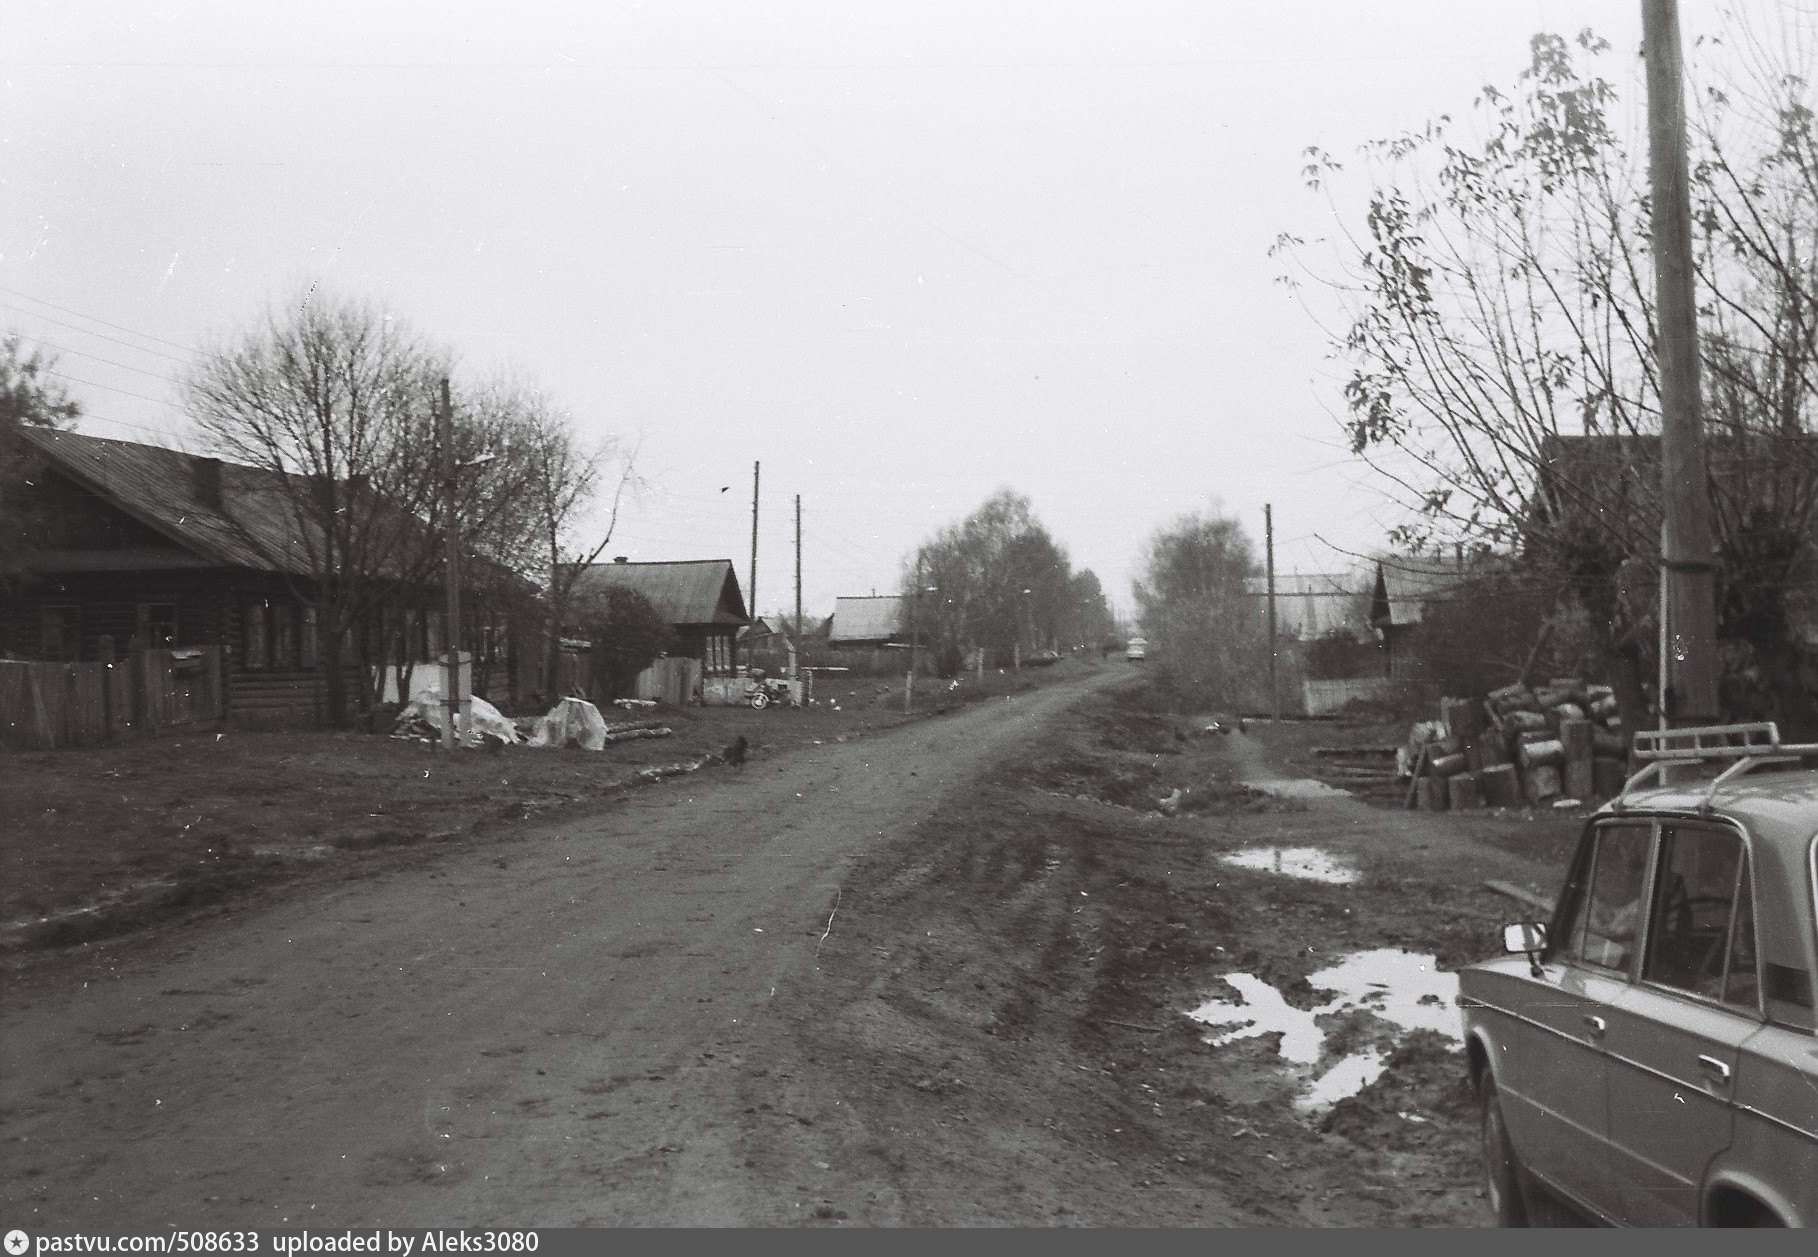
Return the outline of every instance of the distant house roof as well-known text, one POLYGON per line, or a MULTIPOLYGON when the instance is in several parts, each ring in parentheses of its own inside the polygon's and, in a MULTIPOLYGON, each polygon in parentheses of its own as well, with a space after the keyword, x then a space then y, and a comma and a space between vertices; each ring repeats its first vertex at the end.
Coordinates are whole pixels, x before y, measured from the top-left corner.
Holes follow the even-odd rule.
MULTIPOLYGON (((1364 627, 1357 623, 1357 605, 1367 586, 1357 575, 1348 573, 1277 574, 1275 582, 1276 629, 1285 636, 1304 641, 1339 632, 1356 632, 1364 627)), ((1259 598, 1266 597, 1269 585, 1265 577, 1246 578, 1246 591, 1259 598)))
POLYGON ((707 560, 597 563, 588 566, 578 575, 571 592, 576 595, 589 588, 605 586, 627 587, 645 596, 668 622, 679 628, 721 625, 742 626, 751 623, 732 563, 727 559, 707 560))
POLYGON ((292 508, 292 490, 282 473, 199 457, 158 446, 28 426, 21 429, 21 436, 44 456, 51 466, 114 507, 195 555, 202 565, 308 575, 314 570, 309 558, 315 534, 292 508), (221 507, 209 506, 197 494, 199 463, 219 466, 221 507))
POLYGON ((1395 555, 1378 558, 1370 616, 1371 624, 1380 628, 1403 627, 1421 622, 1425 603, 1448 593, 1481 572, 1456 559, 1395 555))
POLYGON ((902 599, 900 595, 843 596, 837 599, 831 623, 830 643, 835 645, 865 642, 885 642, 901 636, 903 630, 902 599))

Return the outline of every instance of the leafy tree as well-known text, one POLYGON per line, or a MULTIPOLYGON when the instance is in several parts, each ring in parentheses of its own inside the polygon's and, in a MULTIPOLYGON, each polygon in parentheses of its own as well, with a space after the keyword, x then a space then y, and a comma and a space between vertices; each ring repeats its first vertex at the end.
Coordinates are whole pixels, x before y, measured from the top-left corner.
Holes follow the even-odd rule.
POLYGON ((572 596, 568 612, 570 621, 591 644, 592 691, 601 703, 625 695, 636 676, 675 644, 673 628, 642 593, 620 586, 600 584, 584 586, 572 596))
POLYGON ((1073 578, 1068 557, 1036 519, 1028 498, 1003 488, 962 521, 944 528, 920 548, 906 568, 904 596, 917 598, 918 637, 933 642, 936 668, 947 676, 959 669, 969 648, 982 647, 994 665, 1005 666, 1021 653, 1053 647, 1075 615, 1073 578))
POLYGON ((32 528, 20 494, 38 462, 19 435, 22 427, 62 428, 74 422, 82 412, 51 373, 57 360, 27 349, 19 336, 9 335, 0 340, 0 588, 9 587, 19 574, 20 557, 32 528))
POLYGON ((1181 701, 1200 706, 1220 704, 1255 709, 1269 706, 1267 641, 1258 600, 1249 596, 1245 582, 1259 573, 1253 546, 1236 519, 1208 512, 1188 514, 1157 530, 1148 543, 1134 591, 1142 633, 1151 640, 1149 668, 1181 701))
MULTIPOLYGON (((1420 129, 1367 145, 1361 155, 1367 206, 1360 225, 1327 242, 1338 262, 1304 269, 1338 293, 1345 315, 1331 339, 1350 367, 1344 424, 1352 449, 1372 463, 1414 514, 1397 539, 1414 547, 1439 537, 1521 552, 1533 585, 1553 590, 1598 629, 1598 652, 1631 721, 1641 722, 1642 680, 1652 673, 1660 511, 1657 475, 1635 474, 1659 430, 1644 139, 1615 87, 1598 72, 1610 46, 1587 30, 1574 39, 1538 34, 1513 91, 1485 87, 1464 121, 1442 116, 1420 129), (1612 443, 1605 458, 1568 457, 1572 441, 1588 436, 1612 443)), ((1811 6, 1782 6, 1782 31, 1763 35, 1743 10, 1729 18, 1747 73, 1707 89, 1692 121, 1697 260, 1705 354, 1713 521, 1720 561, 1719 636, 1762 677, 1756 696, 1791 727, 1813 723, 1812 698, 1800 683, 1795 602, 1812 579, 1818 509, 1818 143, 1806 65, 1818 21, 1811 6)), ((1307 182, 1322 193, 1348 179, 1339 161, 1310 149, 1307 182)), ((1304 259, 1312 245, 1284 236, 1277 248, 1304 259)))

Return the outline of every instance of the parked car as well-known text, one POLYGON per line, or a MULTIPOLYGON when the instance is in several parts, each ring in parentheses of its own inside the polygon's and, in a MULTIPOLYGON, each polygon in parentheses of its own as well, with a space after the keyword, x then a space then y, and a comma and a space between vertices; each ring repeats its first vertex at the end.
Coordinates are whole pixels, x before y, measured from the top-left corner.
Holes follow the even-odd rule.
POLYGON ((1505 929, 1505 956, 1461 971, 1460 992, 1470 1074, 1479 1102, 1486 1194, 1502 1225, 1549 1224, 1567 1212, 1615 1225, 1804 1226, 1818 1224, 1818 1017, 1813 1004, 1818 951, 1818 746, 1782 746, 1773 724, 1637 734, 1637 757, 1647 765, 1625 791, 1589 819, 1549 923, 1520 922, 1505 929), (1638 787, 1650 772, 1664 784, 1638 787))
POLYGON ((1129 639, 1126 649, 1126 659, 1130 661, 1141 661, 1145 659, 1147 642, 1145 638, 1138 637, 1129 639))

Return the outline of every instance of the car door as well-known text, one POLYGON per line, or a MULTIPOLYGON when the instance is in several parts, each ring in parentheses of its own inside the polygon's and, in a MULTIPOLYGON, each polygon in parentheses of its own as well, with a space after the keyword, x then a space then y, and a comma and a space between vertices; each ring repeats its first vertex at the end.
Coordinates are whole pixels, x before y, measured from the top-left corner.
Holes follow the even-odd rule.
POLYGON ((1623 1221, 1640 1226, 1692 1226, 1698 1223, 1705 1167, 1732 1142, 1735 1116, 1732 1089, 1742 1044, 1762 1027, 1750 865, 1742 833, 1730 826, 1670 821, 1661 827, 1639 981, 1613 1001, 1607 1015, 1612 1156, 1623 1199, 1623 1221))
POLYGON ((1609 1152, 1606 1036, 1610 1009, 1629 987, 1636 953, 1635 943, 1653 834, 1652 822, 1614 821, 1597 825, 1588 834, 1538 975, 1524 985, 1517 1016, 1524 1022, 1513 1081, 1517 1101, 1505 1115, 1517 1150, 1528 1168, 1550 1186, 1609 1218, 1618 1216, 1621 1197, 1609 1152))

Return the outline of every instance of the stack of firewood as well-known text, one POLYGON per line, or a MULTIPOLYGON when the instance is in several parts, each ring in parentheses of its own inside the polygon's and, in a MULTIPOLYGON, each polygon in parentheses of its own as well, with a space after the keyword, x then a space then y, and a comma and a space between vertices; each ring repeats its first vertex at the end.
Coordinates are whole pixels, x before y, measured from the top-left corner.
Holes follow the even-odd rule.
POLYGON ((1442 699, 1439 721, 1416 723, 1398 760, 1408 779, 1406 804, 1431 810, 1584 804, 1612 797, 1622 788, 1627 765, 1627 741, 1612 690, 1567 678, 1541 686, 1512 685, 1492 692, 1482 703, 1464 699, 1442 699))

